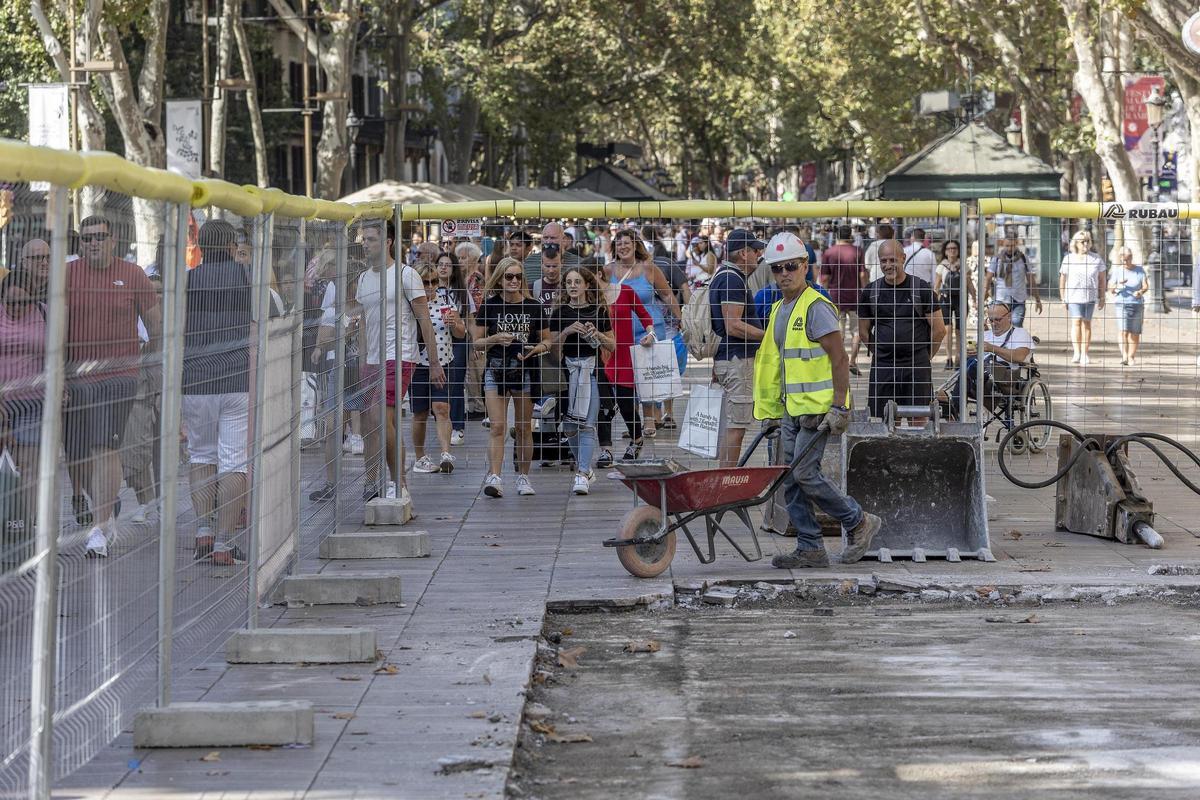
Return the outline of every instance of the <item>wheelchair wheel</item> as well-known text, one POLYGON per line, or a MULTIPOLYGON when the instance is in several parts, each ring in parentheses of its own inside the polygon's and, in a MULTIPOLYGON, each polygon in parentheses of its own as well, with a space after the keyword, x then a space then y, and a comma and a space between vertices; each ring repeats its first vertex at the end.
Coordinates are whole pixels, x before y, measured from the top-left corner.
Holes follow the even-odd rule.
MULTIPOLYGON (((1053 419, 1052 412, 1052 401, 1047 384, 1035 378, 1027 387, 1025 391, 1023 421, 1028 422, 1053 419)), ((1051 436, 1051 428, 1047 426, 1035 426, 1025 431, 1026 443, 1030 452, 1035 453, 1042 452, 1048 443, 1051 436)))

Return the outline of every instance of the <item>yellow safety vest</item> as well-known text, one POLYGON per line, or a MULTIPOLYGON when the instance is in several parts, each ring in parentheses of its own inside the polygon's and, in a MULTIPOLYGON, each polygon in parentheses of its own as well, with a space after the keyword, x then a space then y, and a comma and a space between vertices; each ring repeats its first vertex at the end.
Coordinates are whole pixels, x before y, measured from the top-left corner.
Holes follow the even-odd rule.
POLYGON ((763 339, 756 356, 754 386, 754 414, 757 419, 782 419, 784 407, 790 416, 825 414, 833 405, 834 393, 831 361, 819 343, 809 339, 805 328, 809 307, 818 302, 832 303, 813 287, 807 287, 793 307, 786 331, 782 355, 777 345, 774 333, 776 318, 783 301, 776 302, 772 308, 763 339))

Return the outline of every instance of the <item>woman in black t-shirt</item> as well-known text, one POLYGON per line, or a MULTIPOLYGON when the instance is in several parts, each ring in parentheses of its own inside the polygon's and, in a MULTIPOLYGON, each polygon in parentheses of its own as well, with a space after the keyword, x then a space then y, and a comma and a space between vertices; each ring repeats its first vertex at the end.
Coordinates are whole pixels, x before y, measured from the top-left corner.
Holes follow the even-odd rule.
POLYGON ((490 497, 502 497, 503 485, 500 477, 509 397, 513 399, 516 432, 515 455, 517 466, 517 488, 520 495, 536 494, 528 478, 532 451, 532 402, 529 370, 536 362, 535 357, 551 350, 551 339, 541 304, 531 297, 521 263, 512 258, 505 258, 498 264, 485 285, 483 304, 479 310, 473 328, 474 347, 487 350, 484 385, 488 415, 491 420, 489 450, 489 472, 484 483, 484 494, 490 497))
POLYGON ((615 349, 615 339, 602 290, 594 273, 584 268, 571 267, 562 278, 563 291, 552 312, 550 323, 555 348, 561 350, 567 375, 568 397, 564 425, 576 463, 577 473, 572 491, 580 496, 588 494, 593 479, 592 456, 597 446, 596 428, 600 403, 597 375, 602 352, 612 353, 615 349))

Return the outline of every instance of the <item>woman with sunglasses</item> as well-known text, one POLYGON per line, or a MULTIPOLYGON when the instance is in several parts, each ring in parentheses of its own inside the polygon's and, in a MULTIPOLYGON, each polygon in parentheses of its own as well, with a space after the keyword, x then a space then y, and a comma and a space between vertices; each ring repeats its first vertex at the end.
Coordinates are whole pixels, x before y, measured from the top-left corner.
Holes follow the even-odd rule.
MULTIPOLYGON (((612 253, 614 260, 604 267, 609 286, 605 291, 610 304, 616 299, 612 286, 627 286, 633 289, 642 305, 649 311, 652 321, 652 329, 657 341, 667 341, 663 305, 677 318, 682 318, 681 310, 668 280, 660 268, 655 265, 643 242, 633 229, 622 229, 613 236, 612 253)), ((657 403, 644 403, 643 412, 647 419, 644 432, 646 436, 653 438, 656 432, 656 421, 661 419, 661 409, 657 403)), ((648 327, 643 327, 639 320, 634 323, 633 336, 640 339, 648 327)))
POLYGON ((25 270, 16 270, 7 274, 0 283, 0 451, 8 450, 20 475, 17 507, 23 512, 25 541, 12 541, 7 538, 0 544, 0 558, 5 566, 22 561, 32 553, 26 551, 26 543, 31 542, 34 533, 32 523, 36 502, 37 470, 44 389, 43 375, 46 334, 46 321, 44 306, 37 299, 36 277, 25 270))
POLYGON ((487 351, 484 375, 484 388, 488 414, 492 424, 489 429, 489 472, 484 483, 484 495, 497 498, 503 495, 501 473, 509 397, 513 402, 516 432, 515 457, 518 473, 516 482, 519 495, 535 495, 528 476, 532 454, 532 407, 530 370, 536 362, 536 357, 551 350, 551 338, 541 304, 532 298, 521 263, 507 256, 498 264, 485 285, 483 302, 473 327, 474 346, 487 351))
MULTIPOLYGON (((459 260, 457 253, 461 251, 469 257, 472 271, 477 268, 478 260, 474 258, 474 245, 463 243, 457 246, 454 254, 441 254, 436 261, 436 299, 440 305, 452 307, 458 317, 467 324, 475 308, 467 289, 466 268, 468 261, 459 260), (464 249, 464 245, 470 245, 471 250, 464 249)), ((463 444, 467 419, 466 378, 468 363, 468 346, 465 325, 461 333, 453 333, 453 361, 449 363, 447 374, 448 392, 452 430, 451 444, 455 446, 463 444)))

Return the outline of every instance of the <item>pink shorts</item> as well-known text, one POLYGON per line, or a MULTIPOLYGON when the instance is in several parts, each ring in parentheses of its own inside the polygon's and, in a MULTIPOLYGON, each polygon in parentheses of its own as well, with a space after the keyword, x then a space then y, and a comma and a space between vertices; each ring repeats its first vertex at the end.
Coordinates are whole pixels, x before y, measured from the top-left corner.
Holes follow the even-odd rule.
MULTIPOLYGON (((365 364, 361 367, 360 382, 365 388, 365 403, 368 408, 378 406, 379 394, 379 381, 380 369, 379 365, 365 364)), ((396 404, 395 387, 395 360, 387 360, 384 378, 386 394, 386 405, 394 408, 396 404)), ((407 395, 414 371, 416 366, 415 362, 402 362, 401 375, 401 398, 407 395)))

